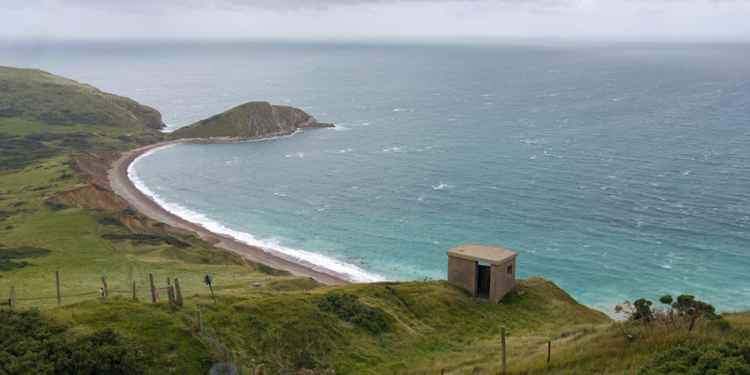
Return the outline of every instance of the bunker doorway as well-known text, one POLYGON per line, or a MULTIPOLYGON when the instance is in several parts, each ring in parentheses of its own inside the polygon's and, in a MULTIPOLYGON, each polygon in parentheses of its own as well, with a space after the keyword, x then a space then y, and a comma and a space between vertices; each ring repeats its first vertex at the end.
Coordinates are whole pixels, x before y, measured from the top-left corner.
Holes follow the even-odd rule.
POLYGON ((490 292, 491 270, 491 266, 477 262, 476 264, 477 270, 477 296, 484 298, 488 298, 490 292))

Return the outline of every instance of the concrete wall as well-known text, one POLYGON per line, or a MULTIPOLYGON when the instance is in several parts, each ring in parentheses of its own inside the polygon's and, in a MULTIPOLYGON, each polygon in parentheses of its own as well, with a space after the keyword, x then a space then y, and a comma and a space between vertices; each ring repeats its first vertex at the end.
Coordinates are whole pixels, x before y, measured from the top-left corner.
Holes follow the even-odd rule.
POLYGON ((491 283, 490 290, 490 300, 496 303, 500 301, 506 294, 515 288, 516 284, 516 264, 515 258, 498 265, 492 265, 491 283), (508 266, 512 266, 512 271, 509 275, 508 271, 508 266))
POLYGON ((477 293, 476 288, 476 262, 454 257, 449 257, 448 264, 448 282, 451 284, 468 291, 475 297, 477 293))

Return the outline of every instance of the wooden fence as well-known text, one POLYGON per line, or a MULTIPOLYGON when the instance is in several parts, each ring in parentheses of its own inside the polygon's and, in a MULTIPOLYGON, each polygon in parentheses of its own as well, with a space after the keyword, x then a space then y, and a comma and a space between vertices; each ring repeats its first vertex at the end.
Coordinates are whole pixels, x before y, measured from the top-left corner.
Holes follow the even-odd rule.
MULTIPOLYGON (((135 301, 140 301, 137 280, 130 280, 128 288, 111 288, 106 277, 102 276, 99 281, 92 281, 91 292, 66 293, 64 286, 61 282, 62 278, 61 272, 57 269, 54 273, 54 285, 55 295, 36 297, 18 298, 15 284, 11 285, 6 299, 0 294, 0 309, 18 309, 19 301, 28 307, 35 307, 35 302, 55 300, 57 305, 61 305, 68 299, 105 299, 115 295, 126 296, 135 301)), ((251 358, 246 358, 240 353, 226 346, 218 333, 205 323, 200 305, 196 305, 195 315, 187 318, 200 340, 215 352, 224 361, 216 365, 226 366, 226 373, 264 374, 264 364, 251 358)), ((164 301, 176 308, 181 308, 184 304, 182 287, 179 278, 173 278, 167 277, 164 284, 159 285, 153 273, 148 273, 148 302, 153 303, 164 301)), ((499 350, 497 359, 500 370, 491 372, 477 368, 471 374, 508 374, 508 346, 509 336, 506 328, 501 326, 499 342, 499 350)), ((405 370, 392 372, 399 375, 434 374, 451 374, 456 372, 444 369, 431 372, 405 370)), ((552 339, 537 337, 542 342, 546 341, 546 367, 550 366, 552 362, 552 339)), ((206 277, 208 290, 215 301, 210 277, 206 277)))
MULTIPOLYGON (((8 294, 4 296, 0 294, 0 309, 17 309, 21 303, 26 307, 39 307, 39 305, 47 305, 49 300, 55 301, 58 306, 67 301, 74 300, 101 298, 105 299, 115 295, 125 296, 135 301, 139 300, 139 296, 142 291, 138 291, 138 284, 136 280, 130 280, 127 287, 112 288, 106 276, 102 276, 99 281, 92 281, 91 290, 82 292, 80 288, 76 288, 76 292, 66 292, 62 280, 61 271, 57 270, 54 274, 54 295, 18 297, 16 285, 11 285, 8 294)), ((184 306, 183 291, 179 278, 166 278, 166 285, 159 285, 156 281, 153 273, 148 273, 148 295, 150 302, 155 303, 163 300, 174 306, 184 306)))

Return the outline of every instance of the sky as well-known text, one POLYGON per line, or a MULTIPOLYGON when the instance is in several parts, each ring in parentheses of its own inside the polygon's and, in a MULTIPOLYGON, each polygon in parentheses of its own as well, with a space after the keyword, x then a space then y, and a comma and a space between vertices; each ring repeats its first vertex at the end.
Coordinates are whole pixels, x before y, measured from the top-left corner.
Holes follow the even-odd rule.
POLYGON ((333 40, 383 39, 525 38, 544 39, 710 41, 750 41, 750 0, 317 0, 0 0, 0 39, 10 40, 23 39, 286 39, 299 40, 310 39, 333 40))

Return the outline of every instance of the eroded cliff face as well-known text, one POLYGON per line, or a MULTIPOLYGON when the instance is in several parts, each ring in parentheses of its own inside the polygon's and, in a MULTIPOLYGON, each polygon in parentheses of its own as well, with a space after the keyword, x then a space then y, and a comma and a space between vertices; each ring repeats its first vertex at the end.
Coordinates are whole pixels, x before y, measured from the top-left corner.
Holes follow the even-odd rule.
POLYGON ((278 135, 289 134, 300 128, 333 127, 333 124, 319 123, 314 117, 303 111, 294 107, 273 105, 267 102, 250 102, 231 109, 227 111, 178 130, 171 134, 174 139, 195 138, 214 138, 218 137, 241 138, 254 138, 278 135))

